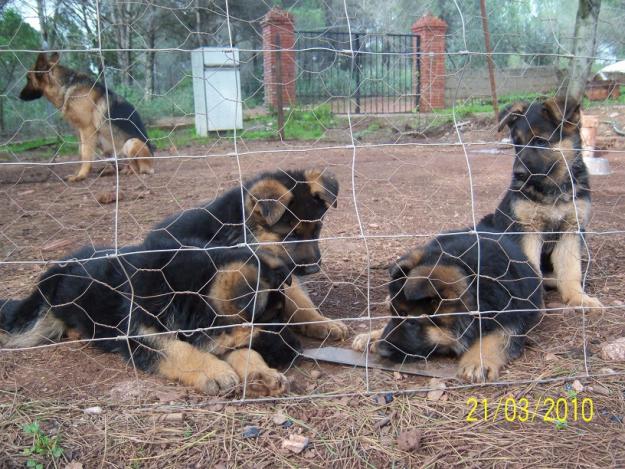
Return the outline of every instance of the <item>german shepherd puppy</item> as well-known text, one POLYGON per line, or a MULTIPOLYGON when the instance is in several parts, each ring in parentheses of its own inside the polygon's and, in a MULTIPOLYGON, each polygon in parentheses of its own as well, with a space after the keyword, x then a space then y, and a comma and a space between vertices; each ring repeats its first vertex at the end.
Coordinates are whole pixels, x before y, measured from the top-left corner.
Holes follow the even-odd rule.
POLYGON ((128 157, 130 170, 140 173, 153 174, 153 154, 154 148, 149 141, 147 131, 136 109, 125 100, 86 75, 70 69, 59 64, 59 53, 52 53, 49 58, 45 53, 40 53, 33 67, 27 74, 27 82, 19 96, 22 100, 29 101, 45 97, 60 110, 63 116, 79 133, 81 164, 78 173, 67 178, 69 182, 84 180, 90 171, 97 146, 106 154, 114 153, 128 157))
POLYGON ((510 105, 501 112, 499 130, 509 127, 516 154, 510 187, 494 213, 493 222, 496 231, 518 233, 512 236, 519 244, 537 272, 541 272, 541 263, 548 271, 544 273, 546 279, 553 278, 564 303, 576 308, 602 308, 601 301, 583 292, 581 267, 582 235, 591 215, 591 198, 588 173, 581 154, 580 121, 580 107, 578 103, 562 98, 552 98, 530 103, 520 102, 510 105))
MULTIPOLYGON (((400 258, 390 270, 390 307, 392 318, 383 329, 356 336, 353 343, 353 349, 364 351, 368 345, 381 356, 399 362, 409 359, 425 359, 442 354, 452 354, 460 357, 458 372, 459 377, 472 381, 496 379, 504 365, 521 354, 527 334, 538 322, 542 305, 542 292, 541 279, 536 275, 519 246, 504 235, 479 233, 479 237, 473 232, 462 231, 440 235, 423 247, 415 249, 400 258)), ((492 227, 478 225, 478 231, 492 231, 492 227)))
MULTIPOLYGON (((67 259, 67 263, 55 265, 41 276, 32 294, 25 299, 0 302, 0 343, 5 348, 28 347, 60 339, 66 330, 72 329, 104 351, 120 353, 140 369, 158 374, 209 394, 227 393, 243 382, 247 382, 247 396, 277 396, 287 389, 286 377, 270 366, 284 365, 294 360, 300 347, 298 340, 288 329, 260 325, 250 328, 249 323, 274 323, 284 309, 284 290, 291 282, 290 269, 273 255, 244 248, 183 249, 163 241, 156 246, 161 251, 146 251, 140 246, 124 248, 118 257, 109 249, 82 248, 67 259)), ((192 240, 187 240, 186 245, 198 245, 192 240)))
MULTIPOLYGON (((324 216, 330 207, 336 207, 339 188, 339 183, 329 171, 309 170, 279 171, 261 174, 200 207, 174 214, 155 226, 147 236, 144 243, 149 250, 163 238, 175 242, 182 246, 185 238, 194 238, 222 246, 234 246, 246 241, 250 244, 261 243, 262 248, 270 250, 293 268, 296 274, 310 274, 320 271, 321 254, 318 241, 324 216)), ((345 339, 348 333, 347 327, 341 321, 332 321, 319 313, 296 276, 286 291, 287 297, 284 320, 302 324, 296 327, 303 334, 311 337, 345 339)))

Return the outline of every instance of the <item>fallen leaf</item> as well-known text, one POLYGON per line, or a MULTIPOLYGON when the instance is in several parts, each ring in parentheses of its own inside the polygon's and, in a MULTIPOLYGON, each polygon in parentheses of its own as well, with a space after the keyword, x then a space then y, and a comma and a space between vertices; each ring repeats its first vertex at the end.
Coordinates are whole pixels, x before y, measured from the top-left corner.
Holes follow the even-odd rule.
POLYGON ((400 450, 408 452, 413 451, 419 449, 422 437, 421 431, 417 429, 410 429, 412 430, 407 430, 400 433, 397 438, 397 444, 400 450))
POLYGON ((61 240, 56 240, 49 243, 45 245, 40 249, 45 252, 64 248, 74 244, 74 241, 73 241, 69 239, 59 239, 61 240))
POLYGON ((83 469, 83 464, 79 462, 75 461, 72 461, 70 462, 64 466, 64 469, 83 469))
POLYGON ((284 413, 279 412, 275 414, 274 415, 272 419, 273 423, 277 425, 283 425, 287 420, 288 422, 288 417, 283 414, 284 413))
POLYGON ((253 426, 246 426, 244 429, 242 434, 243 438, 256 438, 260 435, 261 431, 259 427, 253 426))
POLYGON ((391 420, 390 416, 386 416, 380 420, 376 421, 373 428, 380 429, 384 427, 389 424, 391 420))
POLYGON ((99 406, 95 406, 93 407, 86 408, 82 411, 86 414, 93 415, 101 414, 103 411, 103 409, 99 406))
POLYGON ((436 378, 432 378, 429 383, 428 387, 432 389, 426 395, 428 400, 437 401, 442 397, 445 391, 446 387, 445 383, 440 380, 441 379, 436 378))
POLYGON ((109 204, 114 202, 118 199, 120 201, 124 199, 124 194, 120 191, 118 195, 116 191, 104 191, 106 192, 101 192, 96 195, 96 200, 101 204, 109 204))
POLYGON ((584 391, 584 385, 578 380, 574 380, 571 386, 571 388, 575 391, 579 393, 583 391, 584 391))
POLYGON ((288 439, 283 439, 281 447, 284 449, 286 449, 296 454, 301 453, 309 444, 309 438, 302 435, 290 434, 288 439))
POLYGON ((601 347, 601 358, 605 360, 620 361, 625 361, 625 337, 621 337, 611 342, 602 344, 601 347))
POLYGON ((588 391, 597 394, 606 396, 610 395, 610 393, 609 389, 601 385, 595 385, 591 387, 589 385, 588 390, 588 391))

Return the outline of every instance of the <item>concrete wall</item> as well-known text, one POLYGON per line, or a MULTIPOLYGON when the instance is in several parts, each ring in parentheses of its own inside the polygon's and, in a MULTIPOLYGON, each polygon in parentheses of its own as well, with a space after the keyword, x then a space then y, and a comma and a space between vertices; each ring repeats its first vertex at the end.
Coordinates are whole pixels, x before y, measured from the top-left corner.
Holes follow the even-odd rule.
MULTIPOLYGON (((512 94, 535 93, 546 93, 555 90, 561 83, 560 73, 554 66, 537 66, 533 67, 506 69, 496 69, 497 94, 500 96, 512 94)), ((463 100, 471 98, 489 98, 491 94, 487 68, 485 65, 483 69, 447 71, 445 87, 445 106, 452 106, 452 99, 463 100)))

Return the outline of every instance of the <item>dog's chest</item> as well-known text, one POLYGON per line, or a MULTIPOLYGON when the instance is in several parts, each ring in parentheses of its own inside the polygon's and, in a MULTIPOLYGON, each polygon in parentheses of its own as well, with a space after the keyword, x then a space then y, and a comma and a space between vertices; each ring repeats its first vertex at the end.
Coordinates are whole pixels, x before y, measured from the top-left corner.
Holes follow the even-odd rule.
POLYGON ((578 231, 584 228, 588 222, 590 215, 590 202, 585 199, 576 199, 568 201, 561 201, 547 204, 529 200, 520 199, 514 202, 512 206, 516 221, 523 226, 524 231, 546 232, 567 231, 578 231))

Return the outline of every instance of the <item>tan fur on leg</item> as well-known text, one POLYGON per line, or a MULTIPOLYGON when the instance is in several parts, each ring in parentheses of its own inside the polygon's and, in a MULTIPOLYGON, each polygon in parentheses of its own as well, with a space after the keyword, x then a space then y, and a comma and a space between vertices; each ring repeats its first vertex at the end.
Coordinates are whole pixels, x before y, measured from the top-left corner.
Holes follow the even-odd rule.
POLYGON ((584 293, 582 288, 581 255, 581 249, 579 235, 576 233, 565 233, 557 243, 553 251, 551 258, 557 283, 557 287, 562 297, 563 302, 577 309, 585 307, 602 310, 603 306, 599 300, 584 293))
POLYGON ((369 352, 376 352, 378 342, 381 338, 384 330, 384 327, 376 330, 372 330, 370 333, 366 333, 358 334, 354 339, 352 343, 352 349, 363 352, 366 350, 367 344, 369 344, 369 352))
POLYGON ((532 267, 538 275, 541 275, 541 271, 540 267, 541 263, 541 255, 543 244, 540 234, 528 233, 522 234, 521 247, 524 253, 527 257, 532 267))
POLYGON ((159 337, 150 341, 158 345, 164 355, 158 363, 158 373, 169 379, 176 380, 197 390, 211 395, 226 394, 235 389, 239 383, 239 377, 233 368, 226 362, 185 342, 169 338, 159 337))
POLYGON ((92 163, 91 162, 95 156, 95 151, 97 144, 97 130, 92 127, 79 130, 81 165, 77 174, 69 176, 65 179, 69 182, 77 182, 85 179, 90 172, 92 163))
POLYGON ((329 338, 343 340, 348 336, 349 331, 346 325, 340 321, 332 321, 320 314, 297 278, 293 276, 292 285, 285 289, 286 298, 285 305, 285 320, 294 323, 302 322, 325 321, 312 324, 304 324, 297 326, 300 333, 306 336, 321 339, 329 338))
POLYGON ((461 357, 458 370, 458 376, 470 381, 495 380, 499 375, 500 370, 508 361, 506 350, 506 346, 509 339, 503 332, 495 332, 484 336, 476 341, 461 357))
POLYGON ((154 174, 152 155, 147 143, 135 138, 127 140, 123 147, 123 152, 130 160, 129 162, 132 169, 141 174, 154 174))
POLYGON ((260 354, 254 350, 244 349, 239 349, 228 354, 225 359, 228 364, 235 370, 240 379, 241 383, 246 383, 247 387, 246 392, 246 397, 265 396, 277 396, 285 393, 288 389, 288 380, 282 373, 268 366, 260 354))

